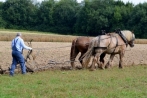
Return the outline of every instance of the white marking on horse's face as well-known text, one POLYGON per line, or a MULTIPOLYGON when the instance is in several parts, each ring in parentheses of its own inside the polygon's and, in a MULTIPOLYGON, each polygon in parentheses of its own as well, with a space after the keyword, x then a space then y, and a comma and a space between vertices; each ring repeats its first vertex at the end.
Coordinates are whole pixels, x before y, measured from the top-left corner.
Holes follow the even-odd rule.
POLYGON ((128 44, 131 46, 129 47, 134 47, 135 36, 133 32, 132 34, 132 38, 130 42, 128 44))
POLYGON ((135 37, 134 33, 130 32, 132 31, 124 30, 126 31, 122 31, 122 32, 126 38, 128 42, 128 44, 131 46, 129 47, 134 47, 134 43, 135 37))
POLYGON ((130 41, 128 44, 131 46, 129 47, 134 47, 134 41, 130 41))

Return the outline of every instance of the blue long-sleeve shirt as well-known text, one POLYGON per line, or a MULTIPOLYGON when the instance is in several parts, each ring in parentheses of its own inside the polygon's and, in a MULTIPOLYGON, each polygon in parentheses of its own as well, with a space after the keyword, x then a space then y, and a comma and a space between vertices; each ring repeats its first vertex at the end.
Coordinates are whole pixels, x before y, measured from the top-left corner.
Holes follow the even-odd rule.
POLYGON ((17 37, 12 40, 11 47, 13 51, 13 48, 12 48, 14 45, 15 44, 17 51, 22 52, 22 48, 23 49, 31 50, 32 48, 25 45, 23 39, 22 38, 18 36, 19 37, 17 37))

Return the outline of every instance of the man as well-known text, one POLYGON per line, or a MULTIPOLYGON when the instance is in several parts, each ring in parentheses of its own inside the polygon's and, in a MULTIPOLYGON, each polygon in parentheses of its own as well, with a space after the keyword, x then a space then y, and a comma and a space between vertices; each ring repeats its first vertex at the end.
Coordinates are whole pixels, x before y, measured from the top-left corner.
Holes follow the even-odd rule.
POLYGON ((14 75, 14 71, 16 67, 17 64, 19 63, 21 67, 22 74, 26 74, 26 69, 24 57, 23 58, 22 51, 23 49, 32 50, 32 48, 25 45, 23 39, 21 37, 21 33, 17 33, 16 36, 12 41, 11 48, 12 46, 12 59, 13 57, 12 64, 10 70, 10 76, 13 76, 14 75))

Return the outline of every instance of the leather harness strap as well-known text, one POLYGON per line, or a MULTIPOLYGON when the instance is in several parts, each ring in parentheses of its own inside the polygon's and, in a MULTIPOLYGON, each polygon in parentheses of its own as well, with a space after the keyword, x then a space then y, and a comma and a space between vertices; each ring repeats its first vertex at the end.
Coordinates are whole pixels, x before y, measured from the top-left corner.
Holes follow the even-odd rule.
POLYGON ((118 45, 118 40, 116 36, 114 36, 116 39, 116 45, 114 51, 111 53, 114 53, 116 49, 116 48, 118 45))
POLYGON ((116 39, 116 46, 113 48, 115 48, 112 53, 114 53, 116 49, 116 48, 118 45, 118 40, 116 36, 109 35, 111 39, 111 40, 108 46, 107 45, 107 49, 110 45, 112 41, 112 37, 115 37, 116 39))
POLYGON ((100 46, 101 35, 100 34, 98 41, 98 46, 100 46))
POLYGON ((110 41, 109 46, 108 44, 107 49, 110 45, 112 41, 112 35, 110 35, 111 40, 110 41))
POLYGON ((119 31, 118 34, 122 39, 126 45, 127 47, 128 43, 128 42, 126 38, 122 33, 123 32, 119 31))

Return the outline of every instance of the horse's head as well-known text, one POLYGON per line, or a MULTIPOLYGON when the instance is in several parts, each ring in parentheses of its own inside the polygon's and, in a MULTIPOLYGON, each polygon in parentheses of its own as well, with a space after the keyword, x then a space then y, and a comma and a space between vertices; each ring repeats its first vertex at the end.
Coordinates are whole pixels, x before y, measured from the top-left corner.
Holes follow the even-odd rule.
POLYGON ((132 39, 127 43, 131 46, 129 47, 134 47, 135 36, 133 32, 132 34, 132 39))
POLYGON ((134 33, 128 30, 123 30, 125 31, 121 31, 122 33, 126 38, 128 42, 127 43, 131 46, 129 47, 134 47, 135 36, 134 33))

